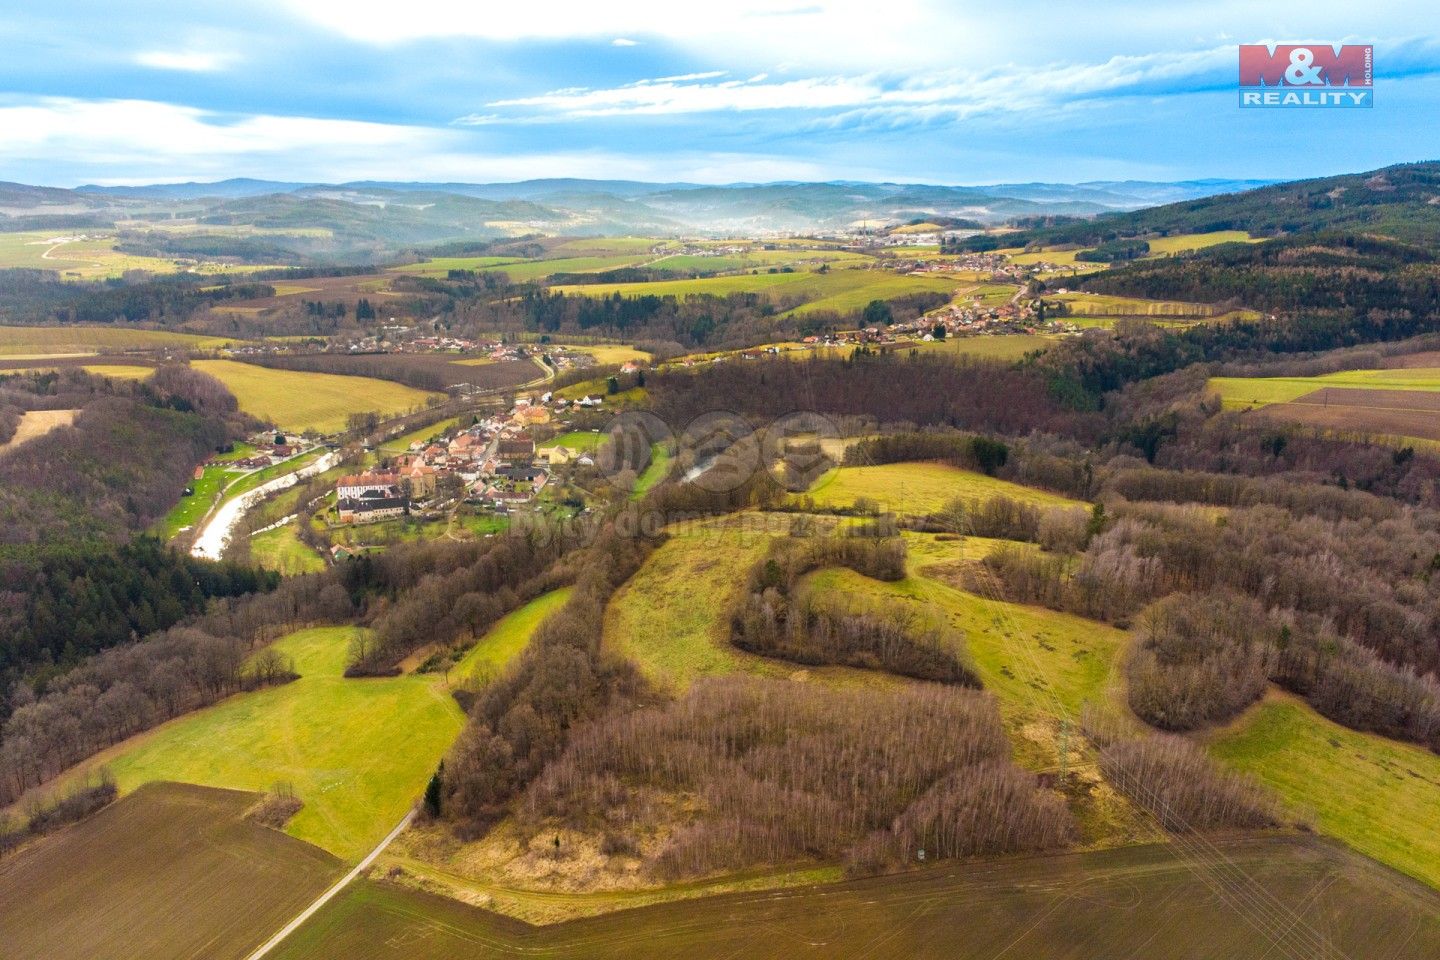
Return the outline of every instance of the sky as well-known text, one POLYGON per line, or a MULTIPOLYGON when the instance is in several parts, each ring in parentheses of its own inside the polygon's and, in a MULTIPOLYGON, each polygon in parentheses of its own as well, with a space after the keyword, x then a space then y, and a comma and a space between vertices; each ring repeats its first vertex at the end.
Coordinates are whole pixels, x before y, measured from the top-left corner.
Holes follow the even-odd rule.
POLYGON ((1354 2, 1041 0, 730 0, 716 5, 654 0, 404 0, 247 0, 243 2, 0 0, 0 180, 63 186, 251 178, 336 183, 360 179, 483 182, 562 177, 715 183, 842 179, 960 184, 1221 178, 1294 179, 1440 157, 1440 18, 1430 0, 1354 2), (1374 43, 1375 107, 1369 110, 1242 110, 1237 106, 1237 43, 1374 43))

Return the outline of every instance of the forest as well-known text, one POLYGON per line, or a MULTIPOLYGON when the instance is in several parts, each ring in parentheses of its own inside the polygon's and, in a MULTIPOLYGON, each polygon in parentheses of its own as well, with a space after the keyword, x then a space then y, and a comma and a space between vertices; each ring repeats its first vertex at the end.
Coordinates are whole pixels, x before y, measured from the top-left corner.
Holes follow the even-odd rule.
MULTIPOLYGON (((161 546, 141 533, 176 502, 196 463, 228 443, 241 422, 232 397, 213 379, 184 367, 159 371, 149 382, 131 385, 74 371, 5 377, 1 387, 8 402, 28 408, 79 408, 74 424, 29 441, 0 458, 0 637, 0 672, 8 689, 23 677, 42 684, 52 671, 75 665, 90 654, 166 627, 203 610, 208 600, 273 587, 276 577, 231 564, 199 561, 161 546), (65 483, 54 483, 55 471, 64 471, 65 483)), ((0 698, 0 718, 9 714, 11 695, 0 698)))

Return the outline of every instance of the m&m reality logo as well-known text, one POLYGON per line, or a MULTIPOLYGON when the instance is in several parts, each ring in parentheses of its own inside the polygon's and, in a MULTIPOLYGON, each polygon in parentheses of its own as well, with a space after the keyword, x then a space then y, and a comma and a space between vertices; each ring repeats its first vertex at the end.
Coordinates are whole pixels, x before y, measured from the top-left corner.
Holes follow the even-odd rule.
POLYGON ((1271 46, 1261 44, 1239 46, 1240 107, 1309 108, 1368 108, 1373 106, 1373 47, 1369 45, 1287 44, 1271 46))

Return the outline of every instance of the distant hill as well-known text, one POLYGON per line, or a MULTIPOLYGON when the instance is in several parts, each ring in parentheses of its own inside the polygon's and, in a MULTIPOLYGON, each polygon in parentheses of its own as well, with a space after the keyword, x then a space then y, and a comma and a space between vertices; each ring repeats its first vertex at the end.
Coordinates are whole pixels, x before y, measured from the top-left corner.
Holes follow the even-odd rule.
POLYGON ((551 178, 508 183, 446 183, 363 181, 335 184, 269 181, 248 178, 135 186, 85 186, 73 190, 0 183, 0 229, 76 229, 122 225, 133 250, 180 257, 207 253, 244 262, 312 262, 372 260, 412 249, 533 234, 560 235, 642 234, 651 235, 839 232, 859 225, 883 230, 909 223, 936 223, 969 230, 1008 223, 1025 229, 1009 236, 972 238, 974 247, 1031 243, 1088 245, 1135 236, 1232 229, 1275 235, 1316 228, 1373 229, 1411 240, 1440 236, 1434 197, 1440 193, 1440 164, 1417 164, 1368 173, 1289 184, 1220 179, 1167 182, 1124 180, 1060 184, 1037 182, 969 186, 842 181, 705 184, 551 178), (216 229, 183 239, 144 227, 144 221, 174 219, 216 229), (238 227, 267 230, 265 243, 235 236, 238 227))
POLYGON ((135 186, 110 186, 84 185, 76 188, 75 193, 106 197, 169 200, 191 200, 213 198, 240 198, 290 192, 310 185, 299 183, 289 183, 243 178, 234 178, 216 182, 192 182, 135 186))
MULTIPOLYGON (((1127 238, 1225 230, 1246 230, 1258 236, 1277 236, 1317 230, 1365 231, 1416 242, 1440 242, 1440 163, 1435 161, 1392 166, 1368 172, 1269 185, 1237 193, 1228 193, 1127 212, 1102 215, 1091 220, 1025 231, 1005 237, 1004 245, 1093 245, 1127 238)), ((971 239, 972 248, 995 244, 992 237, 971 239)))

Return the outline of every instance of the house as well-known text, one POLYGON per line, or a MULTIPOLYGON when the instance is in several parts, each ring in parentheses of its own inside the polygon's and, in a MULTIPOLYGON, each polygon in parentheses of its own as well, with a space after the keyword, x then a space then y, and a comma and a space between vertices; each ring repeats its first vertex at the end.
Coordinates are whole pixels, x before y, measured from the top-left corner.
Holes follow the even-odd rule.
POLYGON ((399 478, 395 473, 369 471, 359 474, 342 476, 337 482, 336 490, 338 499, 358 499, 368 495, 385 494, 393 490, 398 491, 399 478))
POLYGON ((356 523, 385 519, 403 515, 408 507, 409 501, 400 488, 400 477, 393 473, 368 472, 360 474, 343 476, 337 484, 337 510, 339 521, 343 523, 356 523))
POLYGON ((485 443, 471 433, 462 433, 448 444, 447 452, 452 456, 467 458, 472 457, 480 453, 485 443))

